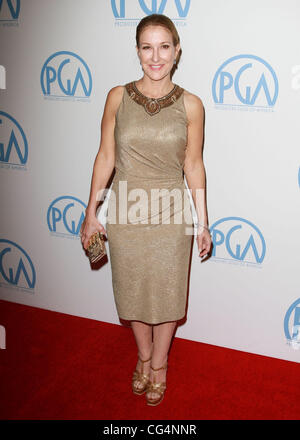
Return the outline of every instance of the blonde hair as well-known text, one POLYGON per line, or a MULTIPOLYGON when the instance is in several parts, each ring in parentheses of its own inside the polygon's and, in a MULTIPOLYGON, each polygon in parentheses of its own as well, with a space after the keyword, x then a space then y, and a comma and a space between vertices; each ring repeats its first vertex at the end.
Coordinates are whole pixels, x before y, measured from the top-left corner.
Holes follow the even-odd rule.
MULTIPOLYGON (((172 20, 168 17, 162 14, 152 14, 143 18, 139 23, 136 29, 136 43, 139 48, 139 42, 141 33, 147 26, 154 25, 165 27, 172 35, 173 43, 175 47, 180 42, 180 38, 176 28, 172 20)), ((172 79, 173 75, 178 66, 182 53, 181 47, 176 58, 176 64, 173 66, 170 74, 172 79)))

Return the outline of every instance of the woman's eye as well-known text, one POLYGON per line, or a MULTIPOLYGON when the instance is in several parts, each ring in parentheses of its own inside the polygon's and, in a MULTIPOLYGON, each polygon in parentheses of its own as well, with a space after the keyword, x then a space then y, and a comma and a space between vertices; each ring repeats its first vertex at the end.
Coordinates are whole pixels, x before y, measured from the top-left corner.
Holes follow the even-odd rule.
MULTIPOLYGON (((171 46, 167 45, 162 45, 161 47, 165 49, 167 49, 171 46)), ((143 46, 142 49, 145 50, 150 49, 150 46, 143 46)))

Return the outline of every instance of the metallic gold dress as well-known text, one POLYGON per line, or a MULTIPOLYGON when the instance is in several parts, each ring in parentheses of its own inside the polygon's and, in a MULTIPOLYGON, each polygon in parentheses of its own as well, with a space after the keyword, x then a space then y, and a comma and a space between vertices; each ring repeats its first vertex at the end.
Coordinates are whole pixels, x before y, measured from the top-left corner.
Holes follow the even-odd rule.
POLYGON ((164 97, 155 100, 144 96, 138 89, 134 81, 125 85, 122 100, 116 115, 115 136, 115 173, 108 202, 108 208, 106 228, 111 266, 114 297, 119 317, 126 320, 136 320, 151 324, 156 324, 180 319, 185 316, 190 255, 193 233, 193 223, 191 207, 183 177, 183 168, 187 138, 187 119, 183 99, 183 89, 176 84, 171 92, 164 97))

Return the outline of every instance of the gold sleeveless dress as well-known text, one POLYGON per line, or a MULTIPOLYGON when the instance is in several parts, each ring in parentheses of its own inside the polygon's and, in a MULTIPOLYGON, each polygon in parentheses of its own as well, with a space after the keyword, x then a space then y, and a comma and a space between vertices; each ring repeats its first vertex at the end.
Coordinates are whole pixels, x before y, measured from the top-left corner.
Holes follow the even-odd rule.
POLYGON ((187 138, 187 119, 183 99, 183 89, 176 84, 171 92, 164 97, 154 100, 143 95, 133 81, 125 85, 122 100, 116 115, 115 134, 115 167, 116 171, 112 184, 112 191, 109 197, 106 227, 112 274, 112 280, 115 303, 119 317, 125 320, 136 320, 151 324, 155 324, 178 320, 185 317, 190 256, 193 233, 193 221, 190 203, 183 177, 183 168, 187 138))

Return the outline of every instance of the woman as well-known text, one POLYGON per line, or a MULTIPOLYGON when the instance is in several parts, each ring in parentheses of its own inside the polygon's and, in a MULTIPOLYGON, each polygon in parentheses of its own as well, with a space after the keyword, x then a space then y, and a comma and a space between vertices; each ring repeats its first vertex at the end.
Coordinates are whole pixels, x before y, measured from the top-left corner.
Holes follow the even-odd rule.
POLYGON ((83 247, 87 249, 90 236, 97 231, 104 233, 108 239, 115 301, 119 317, 130 321, 138 349, 138 360, 132 379, 132 391, 139 395, 146 392, 147 405, 157 405, 162 401, 166 387, 166 373, 169 348, 178 320, 184 317, 187 294, 188 270, 193 233, 188 232, 186 217, 191 218, 190 204, 183 207, 170 202, 170 193, 184 197, 186 190, 183 178, 183 172, 192 195, 198 218, 196 239, 200 258, 209 253, 211 246, 211 238, 208 227, 205 191, 205 170, 202 158, 203 128, 203 107, 201 99, 170 81, 181 56, 180 40, 173 22, 165 16, 158 13, 142 18, 136 29, 136 49, 143 72, 142 79, 111 88, 107 96, 101 127, 101 143, 94 165, 90 196, 81 230, 83 247), (97 204, 115 167, 116 169, 108 205, 108 217, 106 229, 98 221, 96 215, 97 204), (165 190, 161 193, 163 202, 168 202, 168 209, 159 207, 154 214, 149 200, 157 202, 157 197, 152 197, 154 189, 165 190), (180 223, 173 220, 181 213, 185 220, 180 223), (125 183, 127 192, 131 195, 125 201, 123 193, 125 183), (137 206, 130 204, 134 200, 137 206))

